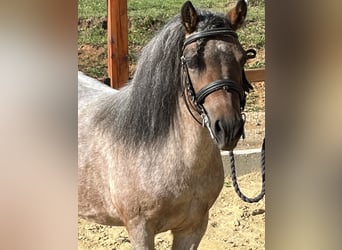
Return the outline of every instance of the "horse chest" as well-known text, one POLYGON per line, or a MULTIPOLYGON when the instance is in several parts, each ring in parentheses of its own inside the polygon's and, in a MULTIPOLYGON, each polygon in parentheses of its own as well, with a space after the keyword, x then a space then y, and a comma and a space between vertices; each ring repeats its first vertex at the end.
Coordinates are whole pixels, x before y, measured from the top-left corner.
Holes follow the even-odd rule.
POLYGON ((161 199, 169 206, 173 204, 186 204, 189 206, 193 203, 204 203, 210 206, 216 199, 223 186, 223 181, 224 177, 222 165, 220 164, 213 164, 202 169, 190 168, 186 166, 182 166, 182 168, 171 171, 169 175, 157 175, 161 177, 155 181, 151 181, 151 192, 156 194, 156 199, 161 199))
POLYGON ((156 194, 163 194, 155 197, 156 201, 159 205, 154 214, 156 218, 158 218, 160 225, 160 231, 169 228, 182 228, 198 222, 208 211, 215 201, 221 190, 223 185, 223 173, 214 167, 215 171, 208 171, 201 174, 183 171, 183 176, 174 177, 174 179, 168 180, 161 190, 157 190, 156 194))

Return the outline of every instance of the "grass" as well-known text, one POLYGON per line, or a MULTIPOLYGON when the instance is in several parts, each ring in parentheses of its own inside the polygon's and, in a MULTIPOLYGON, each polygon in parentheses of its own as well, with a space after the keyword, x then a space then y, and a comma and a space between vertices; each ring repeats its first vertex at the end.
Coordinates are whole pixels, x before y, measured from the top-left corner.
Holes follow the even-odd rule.
MULTIPOLYGON (((145 45, 162 26, 173 16, 179 13, 184 0, 128 0, 129 34, 129 58, 131 64, 135 64, 141 48, 145 45)), ((106 1, 100 0, 79 0, 78 5, 79 18, 78 33, 78 41, 79 49, 83 44, 107 48, 107 32, 102 27, 102 22, 106 20, 107 10, 106 1)), ((265 21, 264 0, 249 0, 249 7, 245 26, 240 29, 238 33, 242 44, 244 48, 254 48, 258 51, 265 47, 265 21)), ((102 77, 107 75, 107 65, 103 64, 103 60, 93 60, 90 66, 86 56, 82 58, 79 51, 79 69, 84 71, 94 77, 102 77)), ((233 6, 236 2, 231 0, 227 3, 226 0, 191 0, 195 7, 209 9, 215 12, 227 12, 228 8, 233 6)), ((247 68, 255 68, 264 67, 265 63, 264 59, 256 60, 252 65, 248 65, 247 68)), ((106 55, 99 55, 102 57, 106 55)))
POLYGON ((101 17, 105 16, 107 11, 106 1, 102 0, 79 0, 78 3, 78 18, 85 19, 83 18, 101 17))

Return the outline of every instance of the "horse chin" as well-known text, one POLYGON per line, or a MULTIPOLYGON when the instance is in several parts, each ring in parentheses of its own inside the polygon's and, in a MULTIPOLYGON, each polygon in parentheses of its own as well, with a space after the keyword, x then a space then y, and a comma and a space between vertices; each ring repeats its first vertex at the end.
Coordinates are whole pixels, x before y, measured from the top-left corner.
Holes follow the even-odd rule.
POLYGON ((235 140, 234 141, 225 143, 226 142, 218 142, 217 145, 220 150, 228 151, 232 151, 237 145, 239 139, 235 140))

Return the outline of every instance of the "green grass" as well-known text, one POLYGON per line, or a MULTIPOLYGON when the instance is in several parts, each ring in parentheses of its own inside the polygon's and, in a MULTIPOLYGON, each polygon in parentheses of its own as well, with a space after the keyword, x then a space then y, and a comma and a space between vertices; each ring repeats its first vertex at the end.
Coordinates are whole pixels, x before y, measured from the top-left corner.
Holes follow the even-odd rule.
POLYGON ((241 44, 245 47, 252 47, 256 49, 259 49, 265 47, 265 13, 264 8, 256 7, 251 7, 248 12, 248 17, 247 17, 245 25, 238 31, 240 39, 241 44))
POLYGON ((84 28, 79 28, 78 35, 78 44, 80 45, 84 44, 101 45, 105 46, 107 42, 107 32, 103 29, 100 27, 98 27, 94 26, 96 27, 84 28))
POLYGON ((79 0, 78 3, 78 18, 82 18, 83 19, 93 17, 102 17, 106 15, 107 9, 106 1, 104 0, 79 0))
MULTIPOLYGON (((180 12, 180 9, 185 0, 128 0, 129 36, 129 58, 131 63, 135 63, 141 49, 170 18, 180 12)), ((79 0, 78 6, 79 18, 78 42, 79 46, 83 44, 93 45, 107 47, 107 32, 102 29, 102 21, 106 19, 107 11, 106 1, 102 0, 79 0)), ((254 48, 258 50, 265 47, 265 19, 264 0, 249 0, 249 6, 246 23, 238 32, 241 43, 244 48, 254 48)), ((228 8, 233 7, 236 1, 218 0, 191 0, 195 7, 200 8, 209 9, 215 12, 227 12, 228 8)), ((95 76, 106 75, 106 65, 102 65, 103 71, 99 70, 100 65, 93 65, 97 68, 95 76)), ((252 68, 265 67, 265 62, 261 60, 247 67, 252 68)), ((87 63, 82 61, 79 64, 87 63)))
MULTIPOLYGON (((147 41, 150 40, 155 33, 156 29, 153 27, 157 24, 156 28, 160 28, 168 20, 173 16, 179 13, 181 5, 185 2, 182 0, 158 0, 156 1, 138 0, 128 1, 128 8, 129 10, 128 15, 131 22, 131 29, 129 33, 129 42, 134 45, 139 46, 145 45, 147 41)), ((259 1, 259 5, 249 7, 246 24, 239 32, 241 43, 247 47, 261 48, 265 46, 265 34, 264 36, 265 22, 264 1, 259 1)), ((226 1, 208 0, 204 1, 196 0, 192 0, 195 7, 209 9, 215 12, 227 12, 228 8, 227 6, 233 6, 235 2, 234 0, 227 4, 226 1)))

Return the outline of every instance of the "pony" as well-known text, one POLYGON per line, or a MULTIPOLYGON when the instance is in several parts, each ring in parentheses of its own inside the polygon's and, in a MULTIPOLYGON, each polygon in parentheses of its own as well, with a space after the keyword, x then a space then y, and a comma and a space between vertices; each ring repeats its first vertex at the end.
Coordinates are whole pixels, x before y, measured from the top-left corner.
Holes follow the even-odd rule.
POLYGON ((133 79, 119 90, 115 90, 80 72, 78 76, 78 209, 80 217, 100 224, 126 227, 132 247, 136 249, 154 249, 154 235, 171 229, 173 236, 172 249, 197 249, 207 227, 209 210, 219 195, 224 183, 224 173, 220 150, 233 150, 243 133, 243 121, 242 112, 245 102, 245 94, 251 87, 245 80, 243 68, 248 56, 240 44, 235 31, 243 25, 247 11, 247 2, 239 0, 225 15, 197 9, 188 1, 184 3, 179 14, 170 20, 144 48, 139 59, 133 79))

